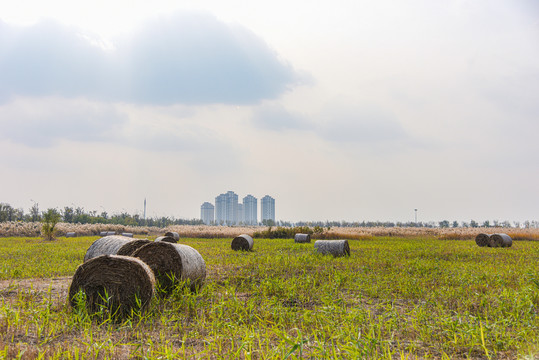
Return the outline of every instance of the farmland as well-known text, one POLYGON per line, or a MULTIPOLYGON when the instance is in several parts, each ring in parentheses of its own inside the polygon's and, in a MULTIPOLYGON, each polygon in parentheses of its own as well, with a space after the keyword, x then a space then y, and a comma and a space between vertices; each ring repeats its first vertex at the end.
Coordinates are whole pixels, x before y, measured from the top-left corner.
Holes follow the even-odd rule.
POLYGON ((30 237, 0 237, 0 358, 208 358, 399 358, 478 358, 491 359, 535 358, 539 352, 539 272, 537 268, 539 241, 515 241, 511 248, 480 248, 471 240, 459 240, 426 234, 394 234, 390 235, 368 234, 350 242, 351 256, 339 258, 315 254, 312 244, 297 244, 289 239, 255 239, 254 252, 235 252, 230 249, 231 238, 187 238, 179 241, 196 248, 205 259, 208 273, 204 287, 196 294, 179 288, 168 298, 155 297, 147 311, 118 322, 104 316, 91 316, 82 308, 71 309, 67 304, 67 289, 76 267, 81 263, 87 248, 97 237, 60 238, 52 242, 30 237))

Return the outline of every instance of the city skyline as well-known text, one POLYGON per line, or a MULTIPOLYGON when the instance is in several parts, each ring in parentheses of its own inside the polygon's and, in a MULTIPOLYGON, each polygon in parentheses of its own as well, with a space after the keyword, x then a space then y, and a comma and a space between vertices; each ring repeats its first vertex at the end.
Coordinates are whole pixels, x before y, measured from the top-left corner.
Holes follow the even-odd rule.
MULTIPOLYGON (((206 224, 229 225, 236 225, 240 224, 249 225, 258 225, 258 199, 249 193, 242 199, 242 203, 239 202, 239 196, 233 191, 228 191, 215 197, 215 205, 206 201, 201 206, 201 215, 200 219, 206 224)), ((261 200, 260 224, 276 223, 275 212, 275 199, 269 195, 265 195, 261 200)))

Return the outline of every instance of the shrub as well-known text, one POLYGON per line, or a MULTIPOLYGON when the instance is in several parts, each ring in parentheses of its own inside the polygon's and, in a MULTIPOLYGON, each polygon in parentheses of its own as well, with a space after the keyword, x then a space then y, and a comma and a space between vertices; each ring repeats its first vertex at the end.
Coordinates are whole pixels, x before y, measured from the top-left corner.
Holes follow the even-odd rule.
POLYGON ((56 209, 49 209, 43 213, 42 221, 42 234, 45 240, 53 240, 55 233, 55 227, 61 218, 61 216, 56 209))

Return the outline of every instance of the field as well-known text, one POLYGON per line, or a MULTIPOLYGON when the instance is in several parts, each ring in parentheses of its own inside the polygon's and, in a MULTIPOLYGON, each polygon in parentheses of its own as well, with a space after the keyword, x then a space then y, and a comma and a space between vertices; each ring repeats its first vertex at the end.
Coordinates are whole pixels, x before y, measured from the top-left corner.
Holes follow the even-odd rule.
POLYGON ((166 299, 155 298, 148 311, 117 323, 105 316, 91 317, 82 309, 72 309, 67 304, 67 290, 76 267, 81 263, 86 249, 98 237, 92 236, 46 242, 36 238, 9 237, 0 239, 0 358, 149 358, 153 359, 198 358, 293 359, 306 358, 464 359, 468 358, 495 359, 539 358, 539 268, 539 241, 515 241, 512 248, 480 248, 471 240, 447 240, 427 236, 391 237, 374 236, 360 240, 350 240, 351 257, 335 258, 314 253, 312 244, 295 244, 293 240, 255 239, 254 252, 243 253, 230 251, 231 238, 180 240, 200 251, 209 271, 205 285, 198 294, 180 289, 166 299))

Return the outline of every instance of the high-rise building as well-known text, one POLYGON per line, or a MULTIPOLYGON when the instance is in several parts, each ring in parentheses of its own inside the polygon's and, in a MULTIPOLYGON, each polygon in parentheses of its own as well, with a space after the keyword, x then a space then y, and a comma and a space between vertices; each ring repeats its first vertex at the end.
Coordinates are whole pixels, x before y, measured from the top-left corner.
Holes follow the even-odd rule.
POLYGON ((244 207, 242 203, 238 203, 238 205, 237 212, 238 210, 237 218, 237 222, 238 224, 244 222, 244 207))
POLYGON ((225 225, 235 225, 239 223, 238 218, 238 195, 231 191, 229 191, 225 194, 221 194, 215 198, 215 220, 217 224, 225 225))
POLYGON ((268 195, 265 195, 261 200, 261 220, 263 223, 268 220, 272 220, 274 224, 275 222, 275 199, 268 195))
POLYGON ((225 224, 226 220, 226 196, 225 194, 221 194, 215 198, 215 220, 216 224, 221 225, 225 224))
POLYGON ((243 206, 244 220, 243 220, 246 225, 257 225, 258 221, 257 212, 257 198, 251 195, 247 195, 247 196, 243 198, 243 206))
POLYGON ((201 220, 207 225, 208 225, 214 222, 214 205, 208 202, 204 202, 201 206, 201 220))

